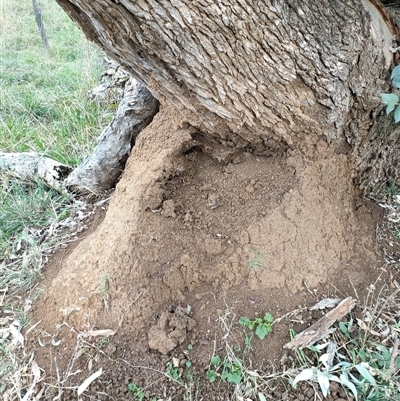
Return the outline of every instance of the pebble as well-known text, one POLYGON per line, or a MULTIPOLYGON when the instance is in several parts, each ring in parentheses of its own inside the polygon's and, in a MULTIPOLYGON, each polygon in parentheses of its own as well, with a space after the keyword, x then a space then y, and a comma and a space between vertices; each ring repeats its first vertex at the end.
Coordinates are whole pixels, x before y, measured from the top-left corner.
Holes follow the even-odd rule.
POLYGON ((255 191, 254 187, 252 185, 248 185, 246 188, 246 192, 250 193, 248 194, 253 194, 255 191))

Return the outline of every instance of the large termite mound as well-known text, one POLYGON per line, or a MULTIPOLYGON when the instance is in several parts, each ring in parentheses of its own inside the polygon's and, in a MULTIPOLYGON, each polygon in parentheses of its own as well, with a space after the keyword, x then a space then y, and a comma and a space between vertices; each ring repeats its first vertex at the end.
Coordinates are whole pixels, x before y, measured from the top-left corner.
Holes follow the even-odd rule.
POLYGON ((147 349, 148 345, 166 354, 193 332, 206 332, 221 306, 221 299, 227 306, 240 302, 245 313, 255 313, 256 309, 282 312, 302 302, 300 292, 306 288, 326 288, 328 283, 344 293, 364 288, 374 279, 377 256, 375 249, 375 218, 368 205, 358 198, 353 188, 348 155, 335 152, 323 141, 316 144, 313 155, 306 157, 295 151, 276 157, 262 157, 246 151, 217 160, 215 148, 190 130, 171 109, 163 108, 149 127, 140 134, 123 176, 116 189, 105 218, 96 231, 83 240, 67 257, 63 258, 57 274, 44 281, 44 296, 35 304, 34 321, 42 319, 41 327, 51 334, 58 326, 57 339, 66 341, 53 352, 59 356, 67 351, 72 327, 77 332, 105 328, 117 331, 117 336, 140 339, 139 345, 147 349), (165 312, 171 304, 185 309, 190 304, 190 322, 167 327, 165 312), (161 332, 175 328, 176 339, 161 332), (104 288, 105 277, 109 284, 104 288))

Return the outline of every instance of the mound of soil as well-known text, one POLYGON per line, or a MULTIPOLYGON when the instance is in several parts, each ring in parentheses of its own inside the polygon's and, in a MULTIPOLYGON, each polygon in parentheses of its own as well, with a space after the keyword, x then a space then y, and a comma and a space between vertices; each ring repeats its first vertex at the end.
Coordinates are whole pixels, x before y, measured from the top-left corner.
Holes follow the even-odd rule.
MULTIPOLYGON (((297 308, 301 310, 293 322, 282 320, 266 340, 252 339, 251 363, 254 369, 265 369, 270 361, 280 361, 283 355, 282 345, 289 341, 288 327, 303 329, 321 314, 306 312, 301 308, 327 296, 362 296, 379 274, 379 254, 376 249, 375 228, 379 215, 374 206, 361 200, 353 188, 348 155, 336 153, 321 141, 309 157, 293 151, 278 157, 256 156, 249 151, 221 154, 218 162, 210 152, 210 146, 188 130, 173 110, 164 108, 141 134, 110 203, 104 221, 68 255, 49 266, 42 285, 44 293, 34 304, 33 323, 42 321, 30 335, 30 347, 36 351, 36 361, 49 377, 57 378, 57 368, 65 386, 77 385, 102 366, 104 373, 87 392, 96 399, 130 399, 126 385, 131 382, 146 389, 146 396, 164 399, 189 390, 162 374, 166 371, 182 375, 189 359, 192 372, 196 372, 196 395, 208 400, 225 398, 232 389, 224 384, 212 385, 205 380, 204 373, 213 354, 224 354, 227 337, 238 344, 243 343, 243 329, 236 324, 241 315, 253 318, 270 312, 276 319, 297 308), (90 337, 89 330, 111 329, 117 333, 110 337, 90 337)), ((71 389, 63 399, 77 399, 71 389)))

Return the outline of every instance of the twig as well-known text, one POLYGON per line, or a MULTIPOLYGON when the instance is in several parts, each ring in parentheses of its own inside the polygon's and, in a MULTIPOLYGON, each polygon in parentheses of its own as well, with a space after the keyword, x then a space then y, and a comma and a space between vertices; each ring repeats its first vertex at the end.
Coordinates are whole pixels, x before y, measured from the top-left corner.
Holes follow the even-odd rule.
POLYGON ((390 369, 393 373, 396 371, 395 364, 395 359, 396 357, 399 353, 399 340, 397 336, 396 336, 394 340, 394 342, 391 355, 390 364, 390 369))
POLYGON ((303 284, 306 288, 309 293, 310 293, 314 298, 316 294, 310 290, 307 284, 306 280, 303 280, 302 282, 303 284))

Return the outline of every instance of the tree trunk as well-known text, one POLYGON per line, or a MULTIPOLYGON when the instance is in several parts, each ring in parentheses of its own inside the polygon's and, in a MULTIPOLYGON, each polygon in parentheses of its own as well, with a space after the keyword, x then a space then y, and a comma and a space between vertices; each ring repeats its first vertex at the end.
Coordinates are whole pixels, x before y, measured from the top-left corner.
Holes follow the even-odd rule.
POLYGON ((256 153, 266 155, 292 148, 310 152, 322 136, 341 152, 350 143, 358 160, 361 156, 357 150, 368 142, 370 128, 380 109, 380 93, 388 88, 386 79, 394 58, 388 49, 397 30, 379 2, 375 0, 335 1, 309 0, 305 2, 296 0, 260 2, 251 0, 201 1, 178 0, 157 2, 149 1, 122 1, 102 0, 95 3, 87 0, 57 0, 60 4, 81 27, 88 37, 95 42, 146 85, 161 102, 171 102, 189 122, 208 136, 216 137, 221 144, 236 148, 249 148, 256 153))

